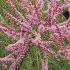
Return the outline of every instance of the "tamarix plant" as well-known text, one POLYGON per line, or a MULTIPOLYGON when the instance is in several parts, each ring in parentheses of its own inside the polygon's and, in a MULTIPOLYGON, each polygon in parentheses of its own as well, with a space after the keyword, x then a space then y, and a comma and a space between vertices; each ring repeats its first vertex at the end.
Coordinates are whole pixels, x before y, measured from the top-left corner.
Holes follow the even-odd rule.
MULTIPOLYGON (((52 56, 56 58, 56 59, 63 56, 64 59, 70 60, 70 45, 65 45, 64 41, 67 40, 69 41, 70 39, 70 17, 69 17, 62 22, 59 22, 58 20, 58 16, 63 15, 65 17, 66 13, 65 15, 64 11, 66 11, 67 9, 68 13, 67 14, 69 14, 70 1, 68 0, 64 1, 63 3, 59 0, 13 0, 15 1, 11 0, 5 0, 8 5, 11 9, 11 13, 12 11, 13 13, 12 15, 8 10, 3 7, 2 6, 3 13, 9 20, 10 18, 10 27, 6 25, 5 24, 3 21, 0 21, 0 30, 1 30, 6 34, 7 34, 8 37, 15 40, 16 39, 18 39, 16 43, 12 44, 10 44, 6 47, 5 48, 6 51, 11 51, 11 53, 7 56, 3 58, 0 58, 0 63, 2 64, 3 70, 6 70, 7 66, 7 63, 11 62, 10 63, 9 70, 14 70, 18 69, 19 66, 22 61, 22 60, 25 56, 30 47, 32 47, 32 45, 34 45, 40 49, 44 54, 48 54, 43 56, 47 56, 50 55, 52 56), (20 4, 21 7, 25 9, 26 13, 26 15, 23 15, 23 14, 18 11, 17 6, 16 8, 15 4, 17 1, 19 5, 20 4), (56 44, 58 49, 54 51, 51 47, 52 44, 56 44), (14 25, 15 24, 19 27, 16 29, 11 26, 14 25), (47 10, 46 7, 46 3, 47 5, 47 10)), ((42 61, 42 70, 48 70, 48 60, 47 58, 43 58, 42 61)), ((0 6, 1 8, 1 4, 0 6)))

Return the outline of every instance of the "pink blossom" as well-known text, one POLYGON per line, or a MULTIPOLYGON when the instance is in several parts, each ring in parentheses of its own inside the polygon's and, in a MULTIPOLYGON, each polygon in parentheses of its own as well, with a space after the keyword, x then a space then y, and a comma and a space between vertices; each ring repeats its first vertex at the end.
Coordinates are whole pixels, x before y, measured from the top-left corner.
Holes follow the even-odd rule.
POLYGON ((42 25, 39 25, 39 29, 38 27, 39 32, 45 32, 45 28, 44 25, 40 24, 42 25))
MULTIPOLYGON (((58 54, 60 50, 63 53, 64 53, 65 57, 69 60, 70 60, 70 46, 66 46, 64 43, 64 41, 65 39, 70 40, 70 17, 66 20, 64 22, 60 23, 57 21, 57 16, 58 18, 59 14, 63 14, 64 10, 69 8, 70 4, 70 1, 65 1, 63 5, 62 3, 61 5, 60 0, 49 0, 47 1, 48 5, 48 9, 46 10, 44 9, 46 1, 47 0, 15 0, 14 2, 11 0, 6 0, 7 5, 8 4, 12 11, 16 16, 13 16, 12 13, 8 12, 5 8, 3 8, 3 12, 6 17, 9 18, 9 19, 11 23, 10 25, 12 25, 17 24, 19 28, 15 29, 12 26, 10 27, 4 24, 4 21, 0 21, 0 30, 1 30, 9 37, 13 39, 14 39, 18 40, 14 43, 13 44, 9 44, 6 48, 5 46, 5 51, 10 51, 11 53, 7 56, 1 59, 2 63, 4 62, 2 61, 6 62, 10 62, 10 61, 12 62, 9 68, 9 70, 16 70, 16 66, 18 68, 20 64, 22 61, 22 60, 25 56, 27 52, 30 47, 30 46, 34 45, 40 49, 42 53, 43 52, 44 54, 44 52, 55 57, 57 54, 58 56, 58 54), (27 15, 23 16, 17 9, 15 5, 16 2, 18 2, 22 7, 26 9, 27 15), (59 51, 57 51, 58 52, 53 51, 51 47, 49 46, 52 44, 57 44, 59 49, 59 51), (40 13, 44 12, 45 11, 46 18, 45 20, 41 19, 40 13), (36 24, 38 28, 36 29, 38 30, 34 30, 33 27, 34 24, 36 24), (45 36, 44 32, 47 32, 45 36), (49 30, 49 34, 48 32, 49 30), (51 36, 48 36, 49 35, 51 36)), ((48 70, 48 63, 47 58, 42 60, 42 70, 48 70)))
POLYGON ((47 59, 43 59, 42 62, 42 70, 48 70, 48 63, 47 59))

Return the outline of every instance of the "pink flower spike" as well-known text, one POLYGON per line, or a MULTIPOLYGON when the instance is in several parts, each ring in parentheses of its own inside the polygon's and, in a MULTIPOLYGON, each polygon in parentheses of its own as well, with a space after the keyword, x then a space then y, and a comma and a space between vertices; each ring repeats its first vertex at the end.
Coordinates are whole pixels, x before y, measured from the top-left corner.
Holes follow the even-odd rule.
POLYGON ((47 59, 42 59, 42 70, 48 70, 48 63, 47 59))
POLYGON ((19 47, 19 44, 24 44, 24 39, 22 39, 18 40, 15 44, 11 44, 6 47, 5 50, 9 51, 13 51, 19 47))
POLYGON ((3 58, 2 61, 9 62, 11 61, 12 62, 16 61, 15 60, 13 56, 12 55, 11 53, 9 56, 8 54, 8 56, 3 58))

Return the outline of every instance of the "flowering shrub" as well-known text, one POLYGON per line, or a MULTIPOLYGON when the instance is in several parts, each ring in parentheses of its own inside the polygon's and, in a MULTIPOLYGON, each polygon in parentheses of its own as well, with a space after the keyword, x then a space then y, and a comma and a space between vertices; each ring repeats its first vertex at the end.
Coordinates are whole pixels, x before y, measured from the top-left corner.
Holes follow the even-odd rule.
MULTIPOLYGON (((12 44, 10 44, 4 49, 7 51, 11 51, 11 53, 7 56, 3 58, 0 59, 1 63, 3 67, 3 70, 7 68, 7 66, 4 66, 9 62, 11 63, 9 67, 9 70, 16 70, 19 66, 22 61, 22 60, 25 56, 27 53, 28 49, 34 45, 39 48, 40 48, 42 52, 47 54, 47 56, 50 55, 56 58, 61 57, 63 53, 63 57, 68 60, 70 60, 70 47, 69 45, 65 45, 64 42, 66 40, 70 40, 70 20, 69 16, 68 19, 63 22, 60 23, 57 19, 60 14, 61 16, 66 9, 69 10, 70 2, 69 0, 63 2, 65 3, 61 3, 61 1, 59 0, 47 0, 49 1, 45 0, 14 0, 16 1, 11 0, 6 0, 6 2, 9 6, 11 9, 13 13, 14 14, 9 13, 5 8, 2 8, 3 12, 7 18, 9 18, 11 23, 10 26, 10 27, 5 25, 3 21, 0 21, 0 30, 1 30, 6 34, 12 39, 12 38, 14 39, 18 39, 16 43, 12 44), (27 14, 25 15, 21 14, 17 9, 15 5, 16 2, 18 2, 21 6, 21 7, 25 8, 27 14), (57 44, 58 50, 59 51, 55 51, 49 46, 53 44, 57 44), (14 29, 12 26, 13 24, 17 24, 18 28, 19 29, 14 29), (45 9, 45 4, 48 4, 48 9, 45 9), (42 15, 44 15, 44 18, 42 18, 42 15), (36 28, 34 28, 35 26, 36 24, 36 28)), ((48 70, 48 62, 47 58, 43 58, 42 63, 42 70, 48 70)))

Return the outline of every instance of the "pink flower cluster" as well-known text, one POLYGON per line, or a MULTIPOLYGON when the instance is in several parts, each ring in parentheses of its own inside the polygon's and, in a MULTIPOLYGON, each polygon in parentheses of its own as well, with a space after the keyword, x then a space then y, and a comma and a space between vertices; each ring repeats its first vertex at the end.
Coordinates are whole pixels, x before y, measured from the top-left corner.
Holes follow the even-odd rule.
MULTIPOLYGON (((9 44, 5 49, 7 51, 12 51, 10 52, 12 53, 7 56, 1 59, 3 66, 5 65, 3 63, 11 62, 11 64, 9 68, 9 70, 17 70, 15 69, 19 67, 19 66, 22 61, 22 60, 25 56, 27 52, 30 47, 30 46, 35 45, 36 45, 36 47, 40 48, 42 52, 44 52, 55 57, 57 57, 59 52, 60 52, 64 53, 65 57, 69 60, 70 60, 70 46, 65 46, 64 41, 65 39, 70 40, 70 19, 69 17, 67 21, 66 19, 63 23, 58 22, 57 19, 58 15, 62 14, 64 11, 64 10, 69 8, 70 6, 70 1, 68 1, 68 0, 63 3, 60 2, 60 0, 20 0, 18 1, 22 7, 26 9, 27 14, 28 13, 26 16, 22 16, 22 15, 17 9, 15 6, 15 4, 17 0, 14 1, 14 2, 10 0, 6 0, 6 2, 10 7, 12 11, 16 16, 15 18, 12 14, 11 14, 5 9, 3 7, 3 12, 6 16, 7 17, 10 19, 11 23, 11 25, 13 24, 17 24, 19 26, 18 30, 16 30, 13 28, 7 26, 2 22, 0 22, 0 28, 4 33, 8 35, 8 37, 10 37, 14 39, 16 39, 18 35, 19 38, 17 42, 13 44, 9 44), (55 52, 51 49, 50 45, 54 43, 56 43, 58 45, 59 49, 59 51, 55 52), (45 41, 43 36, 42 33, 49 31, 50 33, 50 34, 49 38, 45 38, 45 41), (40 14, 43 12, 45 14, 46 18, 45 20, 41 19, 40 14), (45 3, 49 4, 48 5, 48 9, 46 10, 44 10, 45 3), (37 31, 33 29, 34 24, 35 25, 37 25, 37 31)), ((46 59, 42 61, 42 70, 48 70, 48 62, 46 59)))

